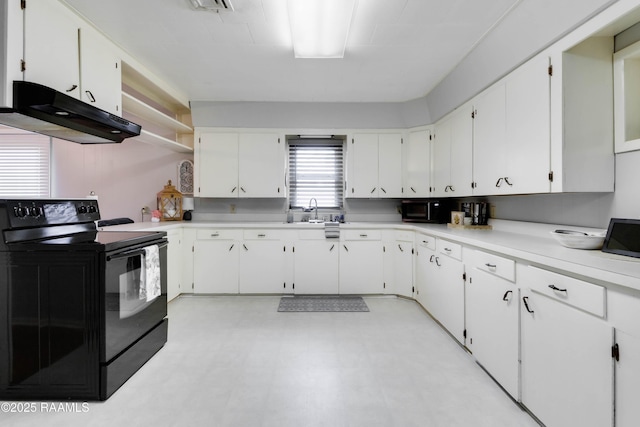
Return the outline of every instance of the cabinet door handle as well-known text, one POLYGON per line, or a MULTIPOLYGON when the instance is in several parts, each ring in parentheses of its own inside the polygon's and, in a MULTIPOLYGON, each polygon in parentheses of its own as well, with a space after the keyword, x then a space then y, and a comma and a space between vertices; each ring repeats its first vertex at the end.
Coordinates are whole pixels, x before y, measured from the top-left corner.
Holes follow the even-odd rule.
POLYGON ((266 237, 266 234, 258 234, 257 236, 258 238, 262 238, 266 237))
POLYGON ((505 183, 506 183, 510 186, 514 185, 510 182, 508 177, 504 177, 504 179, 505 183))
POLYGON ((429 242, 425 240, 423 240, 422 243, 426 244, 427 246, 429 242))
POLYGON ((523 300, 524 305, 528 313, 534 313, 534 311, 529 308, 528 301, 528 297, 526 296, 522 298, 523 300))
POLYGON ((330 252, 333 251, 333 250, 335 246, 335 244, 332 244, 332 245, 329 250, 330 252))
POLYGON ((503 296, 502 300, 508 302, 508 300, 509 302, 508 295, 513 292, 511 290, 507 290, 503 296))
POLYGON ((219 233, 214 233, 210 235, 212 236, 210 237, 219 237, 219 233))
POLYGON ((74 91, 78 86, 79 85, 74 85, 76 84, 72 85, 69 89, 66 90, 67 93, 70 92, 74 91))
POLYGON ((485 266, 490 269, 495 270, 497 266, 495 264, 485 263, 485 266))
POLYGON ((344 248, 347 253, 349 251, 346 245, 343 245, 344 248))
POLYGON ((366 234, 360 234, 359 236, 362 238, 366 238, 369 236, 366 234))
POLYGON ((246 191, 241 185, 240 190, 244 193, 246 193, 246 191))
POLYGON ((371 191, 370 194, 373 194, 375 192, 376 188, 375 186, 371 191))
POLYGON ((410 188, 413 193, 417 193, 415 189, 412 187, 410 187, 410 188))
POLYGON ((495 186, 498 187, 502 186, 501 185, 501 183, 503 179, 502 177, 498 179, 495 186))
POLYGON ((237 187, 233 187, 233 190, 232 188, 231 193, 234 193, 236 191, 237 187))
POLYGON ((563 292, 567 293, 567 289, 563 289, 559 288, 552 284, 551 283, 548 287, 553 290, 559 292, 563 292))
POLYGON ((384 193, 386 194, 387 193, 385 189, 381 187, 380 190, 384 193))
POLYGON ((405 252, 404 251, 401 245, 399 244, 398 243, 398 247, 401 252, 405 252))
POLYGON ((435 255, 431 255, 429 261, 429 262, 433 263, 434 261, 435 255))
POLYGON ((91 91, 87 90, 85 92, 87 96, 90 101, 90 102, 95 103, 96 101, 96 100, 91 91))
POLYGON ((234 247, 235 245, 236 244, 232 244, 229 249, 230 252, 234 247))
POLYGON ((453 192, 455 191, 453 187, 454 186, 448 185, 447 184, 444 191, 446 192, 450 192, 449 191, 453 192))
POLYGON ((436 256, 435 258, 435 262, 438 267, 442 265, 440 263, 439 261, 439 257, 436 256))
POLYGON ((246 245, 244 243, 243 245, 243 249, 244 247, 245 251, 248 251, 248 249, 246 245))
POLYGON ((444 247, 446 248, 443 248, 444 251, 448 253, 449 253, 453 250, 450 248, 444 247))

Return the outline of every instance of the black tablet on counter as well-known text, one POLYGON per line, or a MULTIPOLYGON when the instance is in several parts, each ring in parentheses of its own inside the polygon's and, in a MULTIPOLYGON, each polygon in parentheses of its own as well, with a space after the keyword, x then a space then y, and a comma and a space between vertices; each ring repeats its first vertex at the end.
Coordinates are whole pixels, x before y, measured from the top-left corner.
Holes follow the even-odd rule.
POLYGON ((611 218, 602 250, 604 252, 640 258, 640 220, 633 219, 611 218))

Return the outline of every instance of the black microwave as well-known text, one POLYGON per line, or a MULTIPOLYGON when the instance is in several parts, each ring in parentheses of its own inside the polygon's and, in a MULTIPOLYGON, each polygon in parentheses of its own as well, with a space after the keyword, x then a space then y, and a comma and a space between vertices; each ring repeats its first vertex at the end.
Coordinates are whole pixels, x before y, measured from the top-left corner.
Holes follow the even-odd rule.
POLYGON ((402 201, 401 213, 403 222, 441 223, 445 223, 449 222, 452 209, 452 205, 450 201, 446 199, 442 200, 406 200, 402 201))

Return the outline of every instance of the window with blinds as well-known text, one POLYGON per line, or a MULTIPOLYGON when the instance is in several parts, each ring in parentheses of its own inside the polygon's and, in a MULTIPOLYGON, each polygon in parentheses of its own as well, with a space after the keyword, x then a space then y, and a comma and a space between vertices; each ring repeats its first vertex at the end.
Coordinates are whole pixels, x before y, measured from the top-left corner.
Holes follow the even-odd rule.
POLYGON ((288 139, 289 161, 289 200, 291 208, 300 207, 308 207, 311 198, 316 198, 318 207, 329 208, 342 208, 343 202, 344 168, 343 139, 288 139))
POLYGON ((10 130, 0 130, 0 197, 13 198, 25 198, 50 197, 50 138, 42 135, 26 133, 22 134, 12 134, 10 130))

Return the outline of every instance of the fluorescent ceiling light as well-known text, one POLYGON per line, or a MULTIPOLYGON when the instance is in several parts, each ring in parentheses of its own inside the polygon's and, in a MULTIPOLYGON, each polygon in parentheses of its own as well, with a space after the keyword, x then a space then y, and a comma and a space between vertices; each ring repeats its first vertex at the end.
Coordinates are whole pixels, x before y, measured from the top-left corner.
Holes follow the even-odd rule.
POLYGON ((288 0, 289 19, 293 43, 295 58, 343 58, 354 7, 356 0, 288 0))

